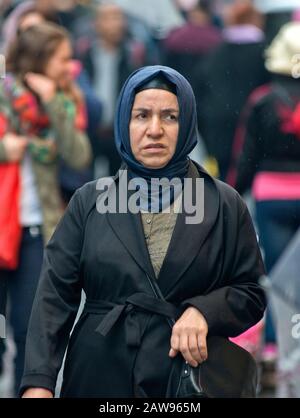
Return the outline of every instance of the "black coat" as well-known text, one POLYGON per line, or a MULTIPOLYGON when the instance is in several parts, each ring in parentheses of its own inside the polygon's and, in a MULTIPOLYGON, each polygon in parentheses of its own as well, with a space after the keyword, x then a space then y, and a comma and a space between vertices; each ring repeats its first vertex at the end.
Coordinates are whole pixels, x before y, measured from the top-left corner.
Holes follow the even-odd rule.
POLYGON ((269 76, 265 68, 263 54, 265 47, 264 42, 254 43, 238 44, 229 42, 225 42, 217 47, 207 59, 205 65, 199 68, 198 80, 199 80, 198 86, 194 87, 195 94, 198 104, 199 126, 200 132, 205 142, 209 154, 215 157, 218 162, 220 173, 220 177, 223 181, 227 175, 231 158, 233 141, 240 115, 241 110, 245 104, 250 93, 257 87, 269 81, 269 76))
POLYGON ((261 172, 288 173, 300 173, 300 141, 294 131, 293 124, 290 123, 290 118, 298 105, 300 98, 300 86, 299 80, 288 76, 274 75, 272 82, 255 90, 250 97, 244 110, 235 139, 235 149, 240 151, 240 155, 234 155, 232 163, 233 174, 236 168, 236 175, 228 179, 242 195, 250 189, 256 175, 261 172))
POLYGON ((86 292, 87 305, 71 336, 66 358, 61 397, 133 397, 133 380, 139 389, 140 396, 151 397, 164 397, 168 376, 173 360, 169 356, 171 330, 165 317, 159 313, 172 315, 176 305, 181 313, 188 305, 193 305, 201 311, 207 320, 210 335, 236 336, 260 320, 265 308, 265 295, 258 281, 264 270, 252 222, 246 206, 236 191, 222 182, 214 180, 197 165, 196 176, 204 177, 205 214, 203 222, 195 225, 185 223, 185 213, 179 213, 169 247, 157 280, 162 292, 169 304, 160 304, 154 298, 145 274, 155 278, 154 272, 146 246, 140 214, 98 214, 95 205, 99 193, 96 189, 96 182, 88 183, 75 193, 64 216, 46 248, 40 282, 34 305, 28 333, 27 342, 25 371, 21 387, 21 393, 28 387, 43 387, 53 390, 80 300, 81 288, 86 292))

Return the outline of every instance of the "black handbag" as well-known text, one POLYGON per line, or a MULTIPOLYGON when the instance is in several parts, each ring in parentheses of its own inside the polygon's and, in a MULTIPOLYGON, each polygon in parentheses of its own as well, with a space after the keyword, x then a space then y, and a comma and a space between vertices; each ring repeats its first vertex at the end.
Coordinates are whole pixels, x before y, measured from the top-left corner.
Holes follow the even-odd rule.
MULTIPOLYGON (((249 398, 256 397, 258 382, 257 364, 249 352, 224 337, 216 336, 208 336, 207 341, 208 359, 204 362, 196 367, 191 367, 179 353, 173 360, 174 362, 169 377, 166 394, 166 398, 249 398)), ((152 280, 147 274, 147 278, 154 294, 158 299, 165 300, 156 281, 152 280)), ((172 329, 176 319, 167 318, 168 323, 172 329)))

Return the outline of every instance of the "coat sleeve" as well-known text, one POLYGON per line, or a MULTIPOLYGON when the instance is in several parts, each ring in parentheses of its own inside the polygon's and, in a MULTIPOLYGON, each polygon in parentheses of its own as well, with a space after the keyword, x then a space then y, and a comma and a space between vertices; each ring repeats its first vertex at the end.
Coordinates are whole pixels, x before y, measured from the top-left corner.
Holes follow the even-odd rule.
POLYGON ((27 334, 24 373, 20 389, 20 396, 28 387, 39 387, 48 389, 54 393, 58 373, 60 369, 72 327, 80 304, 82 284, 79 269, 83 230, 83 207, 79 190, 73 196, 65 212, 52 237, 45 248, 43 262, 38 289, 35 297, 27 334))
POLYGON ((68 115, 66 110, 63 105, 60 97, 57 94, 50 102, 45 105, 46 110, 51 122, 51 125, 57 140, 58 153, 71 168, 76 169, 82 169, 87 167, 91 162, 92 154, 89 140, 86 134, 82 131, 76 128, 75 125, 74 119, 68 115))
POLYGON ((264 267, 257 241, 256 235, 249 212, 245 204, 242 202, 240 218, 238 225, 237 238, 235 244, 235 254, 230 275, 226 280, 225 286, 212 291, 206 295, 196 296, 187 300, 182 303, 183 307, 194 306, 204 315, 208 324, 208 331, 209 335, 216 335, 228 337, 233 337, 242 333, 255 324, 262 318, 266 305, 266 299, 264 291, 259 282, 259 278, 265 274, 264 267))

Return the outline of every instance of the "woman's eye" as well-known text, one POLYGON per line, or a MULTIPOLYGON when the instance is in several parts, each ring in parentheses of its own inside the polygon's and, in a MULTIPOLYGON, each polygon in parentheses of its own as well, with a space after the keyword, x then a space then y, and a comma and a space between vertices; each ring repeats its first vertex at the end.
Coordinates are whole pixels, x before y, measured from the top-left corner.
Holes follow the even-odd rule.
POLYGON ((142 120, 146 118, 146 114, 142 113, 138 114, 137 117, 136 115, 137 119, 142 119, 142 120))
POLYGON ((173 121, 178 121, 178 117, 175 115, 169 114, 171 115, 167 115, 166 118, 167 119, 173 121))

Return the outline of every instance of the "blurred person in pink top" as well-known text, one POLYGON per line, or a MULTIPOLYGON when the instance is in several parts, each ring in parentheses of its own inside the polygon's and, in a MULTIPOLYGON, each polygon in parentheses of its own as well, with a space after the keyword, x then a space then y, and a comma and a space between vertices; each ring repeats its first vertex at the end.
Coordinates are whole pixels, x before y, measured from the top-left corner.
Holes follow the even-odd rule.
MULTIPOLYGON (((233 186, 242 194, 251 188, 256 208, 256 220, 258 228, 260 241, 264 251, 266 268, 269 273, 300 226, 300 58, 300 22, 290 22, 282 27, 280 31, 266 51, 266 67, 272 75, 271 83, 258 88, 252 93, 242 114, 240 124, 236 132, 233 152, 234 156, 232 165, 227 180, 233 186)), ((275 348, 276 338, 270 315, 267 315, 266 322, 265 339, 266 347, 265 352, 269 357, 276 354, 275 348)))

